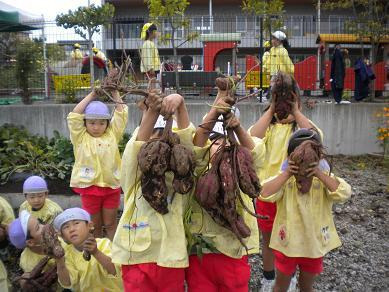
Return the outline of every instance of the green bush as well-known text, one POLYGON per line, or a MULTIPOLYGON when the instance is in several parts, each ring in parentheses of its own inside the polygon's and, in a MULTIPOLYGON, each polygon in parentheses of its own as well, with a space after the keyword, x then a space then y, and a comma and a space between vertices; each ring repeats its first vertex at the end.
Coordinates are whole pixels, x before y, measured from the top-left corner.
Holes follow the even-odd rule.
MULTIPOLYGON (((60 135, 57 131, 54 131, 54 137, 50 139, 36 135, 31 135, 23 126, 16 126, 8 124, 4 124, 0 129, 0 184, 5 184, 14 173, 22 173, 24 172, 31 173, 52 179, 56 179, 69 180, 74 162, 73 146, 68 138, 60 135)), ((119 150, 122 155, 125 146, 130 138, 130 134, 124 134, 123 138, 119 144, 119 150)))

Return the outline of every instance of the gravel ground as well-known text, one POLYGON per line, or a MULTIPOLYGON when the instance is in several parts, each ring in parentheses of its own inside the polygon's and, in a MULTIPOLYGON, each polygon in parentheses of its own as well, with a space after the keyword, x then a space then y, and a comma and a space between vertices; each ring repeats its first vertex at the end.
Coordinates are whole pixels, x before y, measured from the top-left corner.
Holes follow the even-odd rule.
MULTIPOLYGON (((345 156, 337 156, 333 158, 333 172, 346 180, 352 186, 353 192, 351 199, 344 204, 334 205, 335 223, 343 245, 325 256, 324 261, 324 271, 317 280, 315 284, 316 291, 389 291, 389 227, 387 223, 389 208, 389 189, 388 185, 389 171, 389 161, 385 163, 382 157, 368 156, 351 157, 345 156)), ((262 276, 262 264, 260 255, 250 256, 250 262, 252 269, 250 284, 250 291, 259 291, 260 283, 262 276)), ((18 267, 19 253, 14 249, 10 248, 10 255, 5 263, 11 280, 21 271, 18 267)))
MULTIPOLYGON (((316 281, 315 286, 316 291, 389 291, 389 227, 387 223, 389 208, 389 189, 388 185, 389 171, 389 161, 384 162, 382 157, 366 156, 355 157, 335 156, 332 162, 335 174, 345 179, 352 187, 353 193, 351 199, 343 204, 336 204, 333 208, 336 228, 343 244, 340 248, 332 251, 324 257, 324 271, 316 281)), ((262 265, 261 257, 256 255, 250 258, 252 273, 250 284, 250 291, 259 291, 262 274, 261 264, 262 265)))

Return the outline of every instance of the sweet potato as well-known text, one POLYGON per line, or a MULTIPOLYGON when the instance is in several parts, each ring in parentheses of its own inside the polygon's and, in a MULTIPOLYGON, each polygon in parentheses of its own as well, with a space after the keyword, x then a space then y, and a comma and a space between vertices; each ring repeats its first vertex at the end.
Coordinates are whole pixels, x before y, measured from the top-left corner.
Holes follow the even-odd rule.
POLYGON ((291 112, 292 108, 292 104, 290 104, 294 101, 294 97, 291 93, 295 91, 295 82, 293 78, 288 74, 280 71, 277 75, 275 83, 272 89, 272 96, 275 100, 275 113, 278 119, 281 120, 286 119, 291 112))
POLYGON ((257 198, 261 190, 261 186, 257 175, 254 169, 253 164, 252 156, 248 149, 244 147, 238 146, 236 152, 237 173, 239 181, 239 186, 241 190, 251 198, 257 198))
POLYGON ((321 155, 322 148, 320 144, 310 140, 308 140, 303 142, 291 153, 290 158, 293 162, 294 161, 299 168, 298 174, 295 176, 298 188, 301 193, 306 193, 310 190, 312 183, 313 177, 307 177, 307 170, 313 162, 319 162, 321 155))
POLYGON ((141 182, 142 194, 145 199, 150 205, 153 208, 158 212, 162 214, 168 213, 167 200, 168 192, 164 176, 154 177, 150 177, 145 175, 141 177, 141 182))
POLYGON ((169 145, 163 141, 158 140, 154 140, 146 143, 142 146, 138 154, 138 159, 140 170, 144 173, 150 173, 151 175, 160 176, 164 175, 168 168, 170 163, 170 154, 171 150, 169 145))
POLYGON ((57 234, 54 228, 51 224, 46 224, 48 225, 44 225, 42 233, 42 246, 44 254, 51 256, 55 258, 60 258, 64 256, 64 250, 62 247, 60 242, 59 242, 57 234))
POLYGON ((171 148, 170 165, 170 169, 179 176, 187 176, 190 172, 194 170, 194 157, 193 152, 189 150, 184 146, 180 144, 176 144, 171 148))
POLYGON ((215 169, 211 170, 204 175, 199 178, 195 192, 195 197, 200 204, 202 206, 205 208, 215 206, 217 198, 219 194, 220 184, 218 175, 215 169))

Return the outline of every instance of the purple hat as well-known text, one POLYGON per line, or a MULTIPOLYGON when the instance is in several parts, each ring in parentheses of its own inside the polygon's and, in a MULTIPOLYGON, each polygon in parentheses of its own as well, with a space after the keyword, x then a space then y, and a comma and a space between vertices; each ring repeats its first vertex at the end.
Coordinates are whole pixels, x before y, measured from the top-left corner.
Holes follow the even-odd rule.
POLYGON ((98 101, 93 101, 89 103, 85 109, 84 113, 85 115, 85 119, 110 119, 111 115, 108 106, 102 102, 98 101))
POLYGON ((11 222, 8 229, 8 235, 11 242, 16 248, 22 249, 26 247, 26 242, 28 230, 28 223, 30 216, 30 215, 27 211, 23 210, 20 214, 19 218, 11 222))
POLYGON ((46 181, 42 178, 38 176, 32 176, 28 178, 27 178, 24 183, 23 186, 23 193, 39 193, 48 191, 48 189, 46 181))
POLYGON ((69 208, 64 211, 57 216, 54 220, 53 224, 56 230, 61 231, 62 226, 67 222, 74 220, 81 220, 90 222, 91 220, 90 214, 86 211, 80 208, 69 208))

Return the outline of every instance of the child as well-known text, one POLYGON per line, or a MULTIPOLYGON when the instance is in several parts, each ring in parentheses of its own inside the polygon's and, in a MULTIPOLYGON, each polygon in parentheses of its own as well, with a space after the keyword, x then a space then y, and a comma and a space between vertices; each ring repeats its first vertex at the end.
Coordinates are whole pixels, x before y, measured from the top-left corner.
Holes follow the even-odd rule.
MULTIPOLYGON (((5 198, 0 197, 0 249, 6 248, 8 245, 7 235, 8 225, 15 219, 13 210, 9 203, 4 199, 5 198)), ((7 272, 4 266, 2 261, 0 259, 0 291, 8 292, 9 290, 9 285, 7 277, 7 272)))
MULTIPOLYGON (((293 132, 298 128, 316 128, 322 136, 320 131, 310 120, 306 118, 300 110, 299 98, 297 90, 295 90, 296 98, 293 104, 291 113, 285 120, 279 120, 275 114, 275 107, 274 98, 272 98, 272 102, 270 106, 256 123, 249 129, 249 133, 253 136, 263 139, 266 146, 266 151, 264 165, 258 174, 261 182, 268 178, 278 174, 282 164, 286 157, 288 141, 293 132)), ((274 283, 275 276, 274 265, 274 256, 272 251, 269 247, 270 238, 274 220, 276 213, 276 206, 274 203, 257 200, 256 207, 257 214, 259 215, 258 223, 262 236, 263 277, 261 284, 261 292, 270 292, 274 283)))
POLYGON ((277 73, 280 71, 293 75, 294 73, 294 65, 289 57, 287 49, 285 47, 289 47, 285 33, 281 31, 275 31, 272 35, 271 43, 272 45, 269 57, 264 60, 263 68, 265 72, 269 72, 271 77, 270 82, 270 86, 271 88, 274 84, 277 73))
POLYGON ((120 267, 115 266, 111 260, 111 243, 109 239, 105 238, 101 238, 95 239, 91 232, 93 225, 89 213, 80 208, 69 208, 55 218, 54 223, 55 229, 59 231, 62 237, 68 244, 65 248, 65 256, 57 260, 56 258, 58 279, 61 286, 74 291, 122 291, 122 284, 120 274, 120 267), (82 256, 85 251, 90 253, 91 257, 88 261, 82 256))
MULTIPOLYGON (((201 259, 196 254, 198 246, 194 246, 192 255, 190 257, 189 267, 186 272, 186 279, 188 287, 188 291, 248 291, 248 287, 250 276, 250 268, 248 261, 246 250, 233 232, 217 224, 207 212, 207 211, 201 208, 197 201, 192 200, 192 212, 190 226, 190 231, 193 236, 199 236, 208 242, 212 242, 216 251, 205 249, 204 254, 201 259)), ((201 168, 201 164, 207 164, 208 160, 204 158, 205 151, 209 149, 208 135, 213 143, 210 152, 211 157, 219 148, 224 138, 224 132, 222 122, 217 122, 214 128, 215 121, 220 115, 230 110, 222 110, 231 106, 224 102, 219 93, 212 108, 203 121, 203 126, 198 128, 194 138, 194 142, 196 155, 199 159, 198 167, 201 168), (209 136, 210 131, 213 127, 213 133, 209 136)), ((238 111, 235 109, 235 116, 229 112, 229 127, 233 129, 241 145, 249 149, 252 154, 255 168, 259 170, 265 153, 265 147, 262 139, 251 137, 240 124, 238 118, 238 111)), ((258 228, 255 217, 242 210, 241 204, 237 203, 238 211, 251 231, 251 235, 243 240, 248 249, 248 254, 252 254, 259 253, 259 235, 258 228)), ((242 193, 242 197, 247 207, 254 213, 254 207, 252 201, 247 195, 242 193)), ((209 155, 205 155, 207 159, 209 155)))
MULTIPOLYGON (((62 208, 59 205, 48 198, 48 189, 46 181, 42 178, 38 176, 31 176, 24 181, 23 190, 26 200, 19 208, 19 218, 22 211, 27 211, 35 219, 39 221, 41 225, 50 224, 54 221, 55 217, 62 212, 62 208)), ((20 257, 20 266, 25 273, 30 272, 36 265, 45 256, 39 252, 34 251, 34 248, 29 247, 24 249, 20 257)))
MULTIPOLYGON (((24 272, 21 278, 27 278, 29 274, 35 267, 45 256, 44 252, 41 245, 42 239, 42 234, 44 225, 34 216, 24 210, 19 213, 19 218, 14 220, 9 226, 9 237, 10 241, 16 248, 24 250, 21 256, 20 265, 24 272)), ((49 260, 49 261, 42 271, 44 272, 48 270, 56 264, 53 260, 49 260)), ((22 289, 26 283, 23 279, 20 282, 22 289)))
POLYGON ((26 179, 23 185, 23 192, 25 196, 26 200, 21 205, 19 209, 19 213, 24 210, 28 212, 39 220, 40 220, 42 224, 48 224, 52 223, 55 217, 62 212, 62 208, 56 203, 48 198, 48 189, 46 181, 42 178, 38 176, 31 176, 26 179))
POLYGON ((104 226, 106 232, 106 236, 112 240, 117 227, 117 210, 120 204, 120 166, 121 162, 119 153, 118 144, 122 138, 126 126, 128 115, 128 109, 126 105, 123 105, 119 94, 116 90, 112 92, 113 97, 117 103, 114 112, 112 119, 108 108, 104 103, 94 100, 98 95, 93 91, 80 102, 68 116, 68 125, 70 133, 70 138, 74 149, 75 161, 72 172, 70 184, 74 191, 81 195, 82 208, 88 211, 91 215, 95 230, 94 233, 95 237, 103 237, 102 227, 104 226))
POLYGON ((143 196, 139 181, 142 175, 138 166, 137 156, 142 146, 151 139, 158 137, 161 131, 154 129, 160 111, 168 115, 175 113, 177 120, 177 127, 172 130, 179 135, 181 144, 185 145, 189 150, 193 148, 192 136, 195 130, 194 126, 190 124, 188 114, 183 97, 177 94, 171 94, 162 99, 155 89, 148 96, 149 106, 143 115, 140 127, 135 130, 133 137, 127 144, 124 152, 121 176, 121 183, 125 196, 125 206, 113 242, 113 262, 123 265, 122 270, 123 283, 125 291, 184 291, 184 282, 185 274, 184 270, 188 265, 188 259, 183 221, 184 210, 188 195, 173 194, 172 183, 172 173, 166 173, 166 183, 169 195, 168 204, 168 213, 163 215, 154 210, 143 196))
POLYGON ((157 39, 158 34, 156 25, 152 23, 147 23, 143 26, 141 34, 141 38, 144 42, 141 51, 141 72, 145 74, 149 78, 156 77, 159 72, 161 64, 157 47, 153 41, 157 39))
MULTIPOLYGON (((308 177, 314 177, 308 193, 300 193, 301 185, 297 184, 296 179, 293 175, 297 173, 299 167, 290 160, 282 173, 266 182, 263 187, 260 199, 267 202, 277 202, 277 212, 273 228, 270 245, 275 254, 275 265, 277 269, 277 274, 274 292, 287 291, 292 275, 298 265, 300 270, 299 279, 299 286, 302 291, 313 291, 313 283, 316 276, 322 272, 323 266, 323 256, 331 250, 340 246, 341 244, 334 225, 332 214, 332 203, 337 202, 343 202, 351 196, 351 187, 342 179, 330 174, 328 164, 324 161, 316 162, 310 165, 305 174, 308 177)), ((313 130, 301 129, 291 136, 287 152, 288 158, 303 141, 311 140, 321 145, 321 137, 313 130)))

